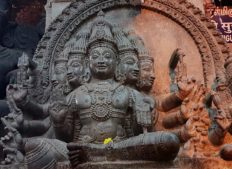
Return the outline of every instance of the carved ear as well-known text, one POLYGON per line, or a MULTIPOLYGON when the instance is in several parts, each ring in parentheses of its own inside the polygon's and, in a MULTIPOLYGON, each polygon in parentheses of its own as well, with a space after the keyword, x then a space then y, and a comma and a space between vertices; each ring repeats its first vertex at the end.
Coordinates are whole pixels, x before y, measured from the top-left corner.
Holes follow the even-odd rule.
POLYGON ((125 73, 124 73, 121 71, 119 66, 117 66, 115 72, 115 79, 121 83, 123 84, 126 80, 126 76, 125 73))
POLYGON ((122 80, 121 79, 121 75, 120 71, 119 64, 116 65, 115 74, 115 79, 118 81, 122 80))

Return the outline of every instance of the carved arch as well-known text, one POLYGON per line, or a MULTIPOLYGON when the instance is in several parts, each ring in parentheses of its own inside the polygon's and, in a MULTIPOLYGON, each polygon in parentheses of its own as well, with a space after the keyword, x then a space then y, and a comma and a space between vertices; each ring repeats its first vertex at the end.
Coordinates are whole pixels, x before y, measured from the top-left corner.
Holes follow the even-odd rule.
POLYGON ((63 49, 66 43, 79 26, 81 26, 84 21, 95 15, 101 10, 109 10, 122 7, 135 7, 150 10, 165 16, 171 19, 187 31, 194 41, 201 55, 203 70, 204 81, 205 85, 209 85, 209 81, 208 77, 211 70, 215 70, 215 74, 221 79, 225 79, 225 74, 224 65, 225 59, 229 57, 229 51, 224 40, 222 38, 219 32, 217 32, 214 25, 200 10, 190 3, 185 0, 178 0, 174 1, 166 0, 146 0, 142 2, 138 0, 93 0, 89 1, 81 1, 75 2, 65 9, 62 13, 50 26, 39 44, 36 52, 34 56, 34 61, 38 63, 38 70, 43 78, 42 83, 43 88, 47 88, 50 84, 51 70, 51 65, 54 59, 63 49), (209 64, 212 61, 214 65, 209 64))

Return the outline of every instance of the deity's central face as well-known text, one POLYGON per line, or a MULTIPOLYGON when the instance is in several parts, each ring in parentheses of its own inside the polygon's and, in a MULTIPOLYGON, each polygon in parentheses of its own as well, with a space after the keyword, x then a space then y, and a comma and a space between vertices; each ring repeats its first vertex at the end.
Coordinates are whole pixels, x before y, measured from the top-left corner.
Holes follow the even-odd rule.
POLYGON ((116 56, 115 52, 111 49, 106 47, 95 47, 97 48, 92 48, 90 52, 89 53, 89 57, 90 69, 93 76, 96 76, 101 79, 112 77, 114 76, 114 74, 116 63, 116 56))

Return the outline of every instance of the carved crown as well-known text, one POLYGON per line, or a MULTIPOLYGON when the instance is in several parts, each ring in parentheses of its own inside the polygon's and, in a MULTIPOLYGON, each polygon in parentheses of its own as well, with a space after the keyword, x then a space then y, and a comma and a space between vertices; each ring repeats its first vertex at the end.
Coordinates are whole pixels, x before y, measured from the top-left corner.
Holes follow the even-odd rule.
POLYGON ((112 24, 111 24, 105 19, 105 15, 103 11, 100 11, 97 16, 96 20, 94 22, 91 27, 91 31, 89 41, 87 47, 88 49, 94 46, 106 46, 112 48, 113 50, 117 50, 117 45, 114 39, 114 37, 112 33, 112 24))

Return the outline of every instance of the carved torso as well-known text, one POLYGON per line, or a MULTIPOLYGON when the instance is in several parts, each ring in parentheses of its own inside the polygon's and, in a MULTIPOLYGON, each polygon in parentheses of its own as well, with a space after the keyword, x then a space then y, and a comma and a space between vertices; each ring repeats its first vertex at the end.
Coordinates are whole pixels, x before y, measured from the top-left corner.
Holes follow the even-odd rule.
POLYGON ((82 127, 80 133, 80 138, 79 136, 80 141, 85 142, 96 142, 103 143, 104 139, 111 138, 117 140, 126 137, 125 130, 124 131, 125 123, 125 118, 127 115, 127 110, 129 106, 129 102, 130 100, 128 88, 117 83, 101 82, 97 83, 93 83, 84 85, 79 88, 69 95, 68 101, 75 105, 76 108, 74 113, 77 113, 80 119, 82 127))

